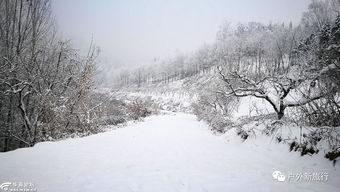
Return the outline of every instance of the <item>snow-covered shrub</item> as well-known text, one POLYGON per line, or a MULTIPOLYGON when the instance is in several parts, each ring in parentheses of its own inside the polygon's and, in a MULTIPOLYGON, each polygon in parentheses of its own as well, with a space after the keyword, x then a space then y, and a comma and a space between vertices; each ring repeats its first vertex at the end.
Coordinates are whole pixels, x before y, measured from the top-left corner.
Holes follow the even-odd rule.
POLYGON ((238 101, 235 99, 226 97, 222 92, 218 93, 213 89, 217 89, 217 85, 205 89, 201 92, 199 94, 198 98, 196 102, 192 104, 193 109, 193 113, 197 116, 198 119, 207 122, 212 129, 212 130, 223 134, 226 130, 226 128, 232 124, 230 117, 231 112, 233 111, 238 104, 238 101))
MULTIPOLYGON (((274 120, 268 123, 263 123, 265 124, 265 128, 262 131, 262 133, 267 135, 270 136, 275 135, 280 128, 284 125, 284 121, 280 120, 274 120)), ((279 139, 277 139, 280 143, 281 137, 280 135, 279 135, 276 137, 279 139)))
POLYGON ((137 99, 131 103, 130 103, 128 107, 128 111, 129 117, 133 119, 134 120, 139 120, 148 116, 157 111, 157 107, 150 98, 148 99, 143 100, 141 99, 137 99))
POLYGON ((238 129, 237 130, 237 135, 239 136, 244 140, 246 140, 249 136, 248 132, 240 128, 238 129))
POLYGON ((157 113, 158 107, 151 98, 147 97, 148 98, 140 98, 121 96, 117 93, 113 95, 105 93, 103 94, 97 93, 97 97, 93 100, 98 104, 93 106, 96 108, 92 110, 90 116, 91 121, 96 121, 100 125, 115 125, 123 123, 130 120, 139 120, 153 114, 157 113))
POLYGON ((288 144, 290 151, 300 152, 301 156, 317 154, 321 151, 323 152, 325 157, 335 163, 340 156, 339 150, 340 148, 340 127, 310 127, 303 125, 295 125, 291 123, 280 121, 279 123, 275 123, 276 121, 266 126, 267 131, 270 130, 272 134, 268 134, 274 137, 278 142, 282 142, 288 144), (292 132, 288 135, 285 131, 289 126, 292 132))
POLYGON ((301 116, 297 119, 301 122, 314 126, 340 126, 340 112, 339 108, 340 104, 340 97, 338 96, 330 96, 321 100, 312 102, 304 106, 302 106, 297 109, 300 112, 301 116))
POLYGON ((333 164, 335 164, 339 158, 340 156, 340 150, 338 149, 334 149, 334 150, 329 152, 325 154, 325 158, 330 159, 328 160, 333 161, 333 164))
POLYGON ((123 116, 112 115, 104 117, 101 120, 104 125, 116 125, 121 124, 125 122, 126 122, 126 118, 123 116))
POLYGON ((107 93, 91 92, 84 100, 80 108, 77 107, 76 116, 71 116, 65 117, 65 113, 64 110, 67 110, 67 106, 57 108, 53 108, 49 111, 46 111, 45 115, 50 115, 43 118, 49 119, 53 119, 49 116, 55 116, 53 126, 46 126, 46 124, 39 124, 42 130, 38 132, 41 139, 37 141, 51 141, 66 138, 82 137, 98 133, 104 131, 105 125, 116 125, 124 123, 127 121, 141 119, 157 111, 157 108, 152 101, 147 99, 141 100, 136 100, 131 102, 122 98, 117 98, 115 94, 107 93))
POLYGON ((320 127, 322 128, 317 128, 309 132, 301 134, 302 135, 298 138, 293 139, 293 141, 289 142, 290 150, 291 151, 299 151, 301 155, 301 156, 306 155, 312 155, 317 153, 322 150, 325 154, 324 153, 325 158, 326 158, 336 163, 336 162, 340 156, 339 148, 340 148, 339 132, 339 128, 338 130, 334 128, 326 127, 320 127))
POLYGON ((275 114, 270 114, 266 115, 262 115, 251 117, 245 117, 239 118, 232 127, 237 135, 240 136, 242 140, 250 139, 255 139, 260 136, 271 137, 271 139, 279 143, 286 145, 289 150, 293 152, 298 152, 301 156, 318 154, 320 153, 328 159, 335 163, 340 157, 340 127, 332 127, 326 126, 320 127, 310 126, 286 118, 283 120, 277 120, 275 114))
MULTIPOLYGON (((329 21, 321 26, 316 32, 300 43, 296 50, 296 54, 299 56, 296 63, 298 65, 303 65, 306 74, 314 78, 310 83, 309 87, 317 87, 322 94, 322 99, 316 100, 311 102, 306 105, 299 108, 303 115, 302 115, 301 120, 305 120, 306 123, 315 126, 339 126, 340 124, 340 68, 340 32, 339 28, 340 22, 340 15, 335 16, 333 21, 329 21)), ((309 92, 306 94, 310 95, 312 93, 309 92)))
POLYGON ((247 116, 243 116, 237 119, 234 123, 231 128, 235 130, 237 135, 241 137, 242 141, 250 138, 256 139, 258 135, 275 136, 278 130, 278 125, 280 124, 281 120, 276 120, 276 114, 272 113, 270 114, 253 116, 249 117, 247 116))
POLYGON ((104 125, 115 125, 123 123, 127 121, 128 119, 128 114, 127 116, 128 110, 128 104, 125 102, 119 99, 115 98, 107 98, 109 99, 105 99, 103 104, 98 110, 98 114, 100 114, 99 123, 99 124, 104 125))

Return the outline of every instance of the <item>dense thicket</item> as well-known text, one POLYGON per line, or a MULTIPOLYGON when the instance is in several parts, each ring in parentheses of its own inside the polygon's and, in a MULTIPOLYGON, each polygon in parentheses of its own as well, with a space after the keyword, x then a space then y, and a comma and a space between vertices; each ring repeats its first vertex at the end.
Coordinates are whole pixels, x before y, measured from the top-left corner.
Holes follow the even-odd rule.
POLYGON ((82 57, 73 49, 68 41, 63 41, 58 37, 51 14, 50 0, 1 0, 0 5, 0 128, 0 151, 6 151, 20 147, 31 146, 38 142, 51 138, 60 138, 70 133, 84 131, 90 123, 88 115, 87 97, 92 85, 92 78, 95 68, 95 60, 98 53, 92 44, 86 56, 82 57))

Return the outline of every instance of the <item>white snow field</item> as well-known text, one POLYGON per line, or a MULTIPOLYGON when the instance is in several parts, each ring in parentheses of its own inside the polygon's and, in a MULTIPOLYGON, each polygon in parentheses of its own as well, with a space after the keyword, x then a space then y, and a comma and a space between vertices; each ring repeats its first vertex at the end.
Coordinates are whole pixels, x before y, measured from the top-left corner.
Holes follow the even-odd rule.
POLYGON ((7 182, 33 182, 39 191, 64 192, 72 191, 87 192, 109 192, 190 192, 263 191, 311 191, 334 192, 340 190, 340 165, 333 166, 331 162, 320 156, 301 156, 297 153, 288 152, 288 146, 284 144, 274 144, 272 140, 259 138, 242 142, 239 137, 231 133, 219 136, 213 135, 206 124, 197 121, 195 116, 182 113, 168 113, 168 114, 149 117, 143 122, 136 123, 126 127, 87 137, 54 142, 48 142, 40 143, 31 148, 26 148, 0 154, 0 183, 7 182), (299 181, 293 180, 281 182, 273 179, 272 175, 273 171, 281 171, 287 177, 289 173, 297 174, 302 173, 328 173, 328 181, 299 181))

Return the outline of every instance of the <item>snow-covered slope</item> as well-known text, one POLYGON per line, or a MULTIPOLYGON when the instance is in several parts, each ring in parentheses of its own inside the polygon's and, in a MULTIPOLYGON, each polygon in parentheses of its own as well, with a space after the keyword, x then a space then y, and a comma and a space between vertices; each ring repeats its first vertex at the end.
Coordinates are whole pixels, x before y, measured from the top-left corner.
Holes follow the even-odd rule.
POLYGON ((337 191, 340 187, 340 175, 339 166, 333 167, 329 161, 320 156, 301 156, 297 153, 288 152, 287 145, 280 144, 270 145, 274 141, 259 138, 255 140, 246 140, 243 144, 239 137, 230 133, 220 136, 213 135, 209 130, 206 124, 196 121, 195 116, 182 113, 168 113, 170 114, 149 117, 143 122, 130 125, 126 127, 87 137, 54 142, 40 143, 31 148, 26 148, 0 154, 0 183, 19 181, 33 182, 39 191, 63 192, 70 191, 82 191, 147 192, 164 192, 187 191, 197 192, 204 191, 214 192, 231 191, 312 191, 337 191), (328 173, 328 181, 288 181, 280 182, 273 179, 272 173, 277 170, 283 172, 287 177, 289 173, 297 174, 302 173, 328 173))

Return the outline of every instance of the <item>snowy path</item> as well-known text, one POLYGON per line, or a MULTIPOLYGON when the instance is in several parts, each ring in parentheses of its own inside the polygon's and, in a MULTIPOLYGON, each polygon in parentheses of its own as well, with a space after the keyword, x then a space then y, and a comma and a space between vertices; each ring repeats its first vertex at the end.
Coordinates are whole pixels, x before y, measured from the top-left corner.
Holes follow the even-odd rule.
POLYGON ((39 191, 51 191, 55 192, 68 191, 85 191, 140 192, 179 192, 190 191, 194 192, 255 191, 337 191, 340 187, 340 175, 339 166, 334 167, 324 158, 301 157, 297 154, 288 153, 287 146, 281 145, 272 146, 265 142, 263 147, 247 141, 241 144, 238 138, 230 141, 224 136, 216 136, 212 134, 204 123, 197 122, 194 116, 180 113, 149 117, 143 122, 124 128, 83 138, 54 142, 41 143, 32 148, 22 149, 0 154, 0 183, 8 181, 26 181, 35 183, 39 191), (302 172, 329 172, 329 182, 280 182, 273 180, 271 175, 274 170, 297 173, 302 172))

